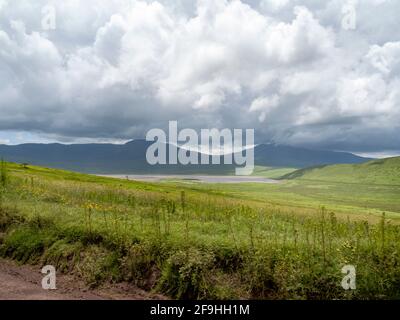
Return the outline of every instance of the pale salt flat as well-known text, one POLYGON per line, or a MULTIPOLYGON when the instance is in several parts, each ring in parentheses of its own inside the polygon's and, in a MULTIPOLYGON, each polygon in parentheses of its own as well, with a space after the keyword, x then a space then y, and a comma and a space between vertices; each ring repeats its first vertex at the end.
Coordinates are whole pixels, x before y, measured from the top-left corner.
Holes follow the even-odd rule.
POLYGON ((100 176, 115 178, 132 180, 148 182, 158 182, 172 180, 187 181, 207 183, 258 183, 275 184, 280 182, 277 180, 269 179, 264 177, 254 176, 218 176, 196 175, 102 175, 100 176))

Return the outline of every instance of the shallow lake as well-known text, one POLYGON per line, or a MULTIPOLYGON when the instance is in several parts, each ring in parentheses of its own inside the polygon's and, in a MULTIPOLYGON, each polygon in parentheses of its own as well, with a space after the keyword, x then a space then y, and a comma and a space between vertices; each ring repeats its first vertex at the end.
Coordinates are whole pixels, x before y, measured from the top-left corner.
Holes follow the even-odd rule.
POLYGON ((257 176, 217 176, 195 175, 102 175, 100 176, 108 177, 141 181, 149 182, 172 181, 170 180, 177 181, 175 180, 191 182, 216 183, 259 183, 276 184, 280 181, 257 176))

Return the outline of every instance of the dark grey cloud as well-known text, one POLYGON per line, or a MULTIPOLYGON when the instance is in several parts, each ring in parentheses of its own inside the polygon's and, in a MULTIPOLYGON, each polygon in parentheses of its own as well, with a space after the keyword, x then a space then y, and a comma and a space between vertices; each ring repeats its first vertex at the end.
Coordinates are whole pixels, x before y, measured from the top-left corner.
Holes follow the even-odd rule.
POLYGON ((181 127, 202 128, 206 127, 255 128, 257 142, 273 142, 361 152, 400 150, 400 38, 395 31, 400 29, 399 11, 400 2, 392 0, 331 0, 327 1, 305 0, 262 0, 222 1, 202 0, 194 1, 172 0, 147 1, 123 0, 54 1, 0 0, 0 142, 15 141, 6 133, 28 132, 40 138, 60 141, 95 140, 121 140, 143 137, 146 131, 155 127, 166 128, 168 120, 178 120, 181 127), (57 13, 55 30, 42 30, 42 8, 49 5, 54 6, 57 13), (354 8, 356 19, 355 30, 342 28, 343 8, 354 8))

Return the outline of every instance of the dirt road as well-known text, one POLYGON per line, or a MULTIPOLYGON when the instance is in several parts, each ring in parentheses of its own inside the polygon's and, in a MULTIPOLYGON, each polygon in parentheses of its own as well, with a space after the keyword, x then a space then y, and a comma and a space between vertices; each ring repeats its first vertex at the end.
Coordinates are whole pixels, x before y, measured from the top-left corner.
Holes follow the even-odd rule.
POLYGON ((157 295, 153 295, 129 284, 122 284, 114 285, 93 290, 89 290, 83 282, 72 276, 61 275, 57 275, 57 290, 46 290, 42 289, 41 283, 43 276, 40 271, 41 267, 25 266, 19 266, 10 261, 0 259, 0 300, 135 300, 158 299, 164 299, 164 297, 157 295))

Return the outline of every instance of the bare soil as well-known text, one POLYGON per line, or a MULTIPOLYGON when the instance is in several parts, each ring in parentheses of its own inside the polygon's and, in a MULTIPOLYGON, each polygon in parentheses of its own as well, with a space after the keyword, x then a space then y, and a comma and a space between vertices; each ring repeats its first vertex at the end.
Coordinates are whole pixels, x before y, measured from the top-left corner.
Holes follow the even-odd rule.
POLYGON ((12 261, 0 259, 0 300, 160 300, 167 299, 163 296, 149 293, 133 285, 127 283, 113 284, 94 289, 90 289, 79 279, 73 276, 57 274, 57 290, 46 290, 42 289, 41 282, 44 276, 41 272, 41 267, 37 266, 18 265, 12 261))

